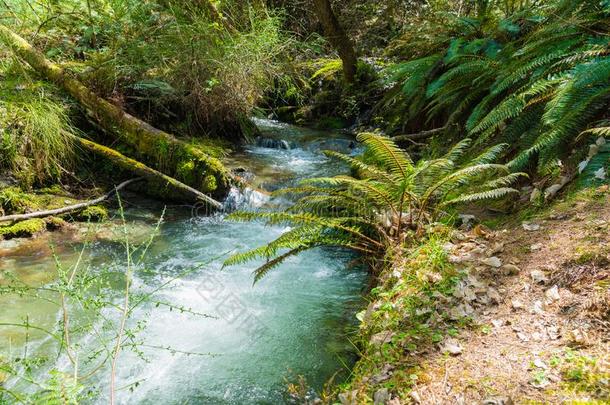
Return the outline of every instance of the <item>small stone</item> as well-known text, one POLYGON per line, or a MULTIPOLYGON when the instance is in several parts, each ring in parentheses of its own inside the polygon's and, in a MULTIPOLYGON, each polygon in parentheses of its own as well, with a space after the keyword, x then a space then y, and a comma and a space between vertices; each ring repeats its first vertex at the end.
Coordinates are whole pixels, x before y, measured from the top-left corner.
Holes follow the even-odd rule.
POLYGON ((461 224, 460 228, 462 229, 466 229, 466 230, 470 229, 472 224, 476 218, 474 215, 466 214, 460 214, 457 216, 461 219, 461 224))
POLYGON ((484 399, 481 403, 481 405, 514 405, 514 403, 510 397, 492 397, 484 399))
POLYGON ((493 245, 491 249, 490 254, 494 255, 498 253, 500 253, 504 251, 504 243, 498 242, 493 245))
POLYGON ((420 396, 417 391, 411 391, 409 394, 409 396, 413 401, 415 404, 419 404, 421 403, 421 399, 420 396))
POLYGON ((533 365, 538 368, 546 370, 549 367, 539 358, 535 358, 533 362, 533 365))
POLYGON ((535 314, 541 315, 544 313, 543 304, 541 300, 538 300, 534 302, 531 312, 535 314))
POLYGON ((395 333, 391 331, 384 331, 377 333, 372 336, 369 342, 371 344, 377 346, 391 342, 393 337, 395 333))
POLYGON ((562 189, 564 185, 560 183, 556 183, 548 187, 544 192, 544 196, 545 200, 547 200, 551 199, 562 189))
POLYGON ((455 244, 454 244, 450 242, 446 242, 442 247, 445 252, 448 253, 452 252, 455 248, 455 244))
POLYGON ((546 378, 543 380, 538 382, 532 381, 530 381, 530 384, 534 387, 539 389, 543 389, 550 385, 550 383, 546 378))
POLYGON ((452 355, 456 356, 461 354, 463 349, 462 347, 457 341, 453 340, 448 340, 443 347, 442 350, 443 353, 448 353, 452 355))
POLYGON ((570 332, 570 339, 571 343, 581 346, 586 345, 588 342, 588 336, 586 332, 579 329, 575 329, 570 332))
POLYGON ((541 243, 531 244, 530 249, 532 251, 536 251, 542 249, 543 245, 541 243))
POLYGON ((357 405, 358 403, 357 397, 358 395, 358 390, 353 390, 353 391, 341 393, 338 396, 339 399, 342 405, 357 405))
POLYGON ((531 271, 530 275, 533 281, 538 284, 543 284, 548 281, 548 278, 544 272, 540 270, 535 270, 531 271))
POLYGON ((550 304, 561 299, 557 285, 554 285, 554 286, 547 290, 545 292, 546 304, 550 304))
POLYGON ((390 394, 388 389, 387 388, 384 388, 377 390, 374 395, 374 405, 386 405, 388 402, 390 398, 390 394))
POLYGON ((536 231, 541 229, 541 226, 538 224, 536 224, 524 222, 522 225, 523 229, 527 231, 536 231))
POLYGON ((559 339, 560 335, 559 329, 557 326, 553 325, 554 326, 549 326, 546 331, 547 331, 547 334, 551 340, 555 340, 559 339))
POLYGON ((379 383, 387 380, 391 377, 394 367, 388 363, 384 365, 379 373, 372 377, 370 381, 374 384, 379 384, 379 383))
POLYGON ((523 303, 519 300, 515 298, 514 297, 511 301, 511 303, 512 307, 516 310, 521 309, 524 307, 523 303))
POLYGON ((491 267, 498 268, 502 266, 502 262, 498 257, 494 256, 484 259, 481 260, 481 263, 491 267))
POLYGON ((504 325, 504 320, 498 320, 495 319, 491 320, 492 325, 496 328, 499 328, 504 325))
POLYGON ((506 264, 502 266, 502 273, 507 276, 519 274, 521 270, 520 269, 519 267, 513 264, 506 264))
POLYGON ((497 304, 499 304, 502 300, 502 298, 498 291, 495 289, 490 287, 487 292, 487 295, 491 301, 497 304))

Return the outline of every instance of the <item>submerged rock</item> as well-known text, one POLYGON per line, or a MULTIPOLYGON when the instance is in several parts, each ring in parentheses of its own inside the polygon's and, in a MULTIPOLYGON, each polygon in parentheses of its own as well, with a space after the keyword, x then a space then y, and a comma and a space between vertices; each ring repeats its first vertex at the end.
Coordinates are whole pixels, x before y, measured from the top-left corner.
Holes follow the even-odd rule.
POLYGON ((258 137, 256 140, 256 145, 260 147, 285 150, 290 150, 291 148, 290 144, 286 141, 281 139, 268 138, 264 137, 258 137))

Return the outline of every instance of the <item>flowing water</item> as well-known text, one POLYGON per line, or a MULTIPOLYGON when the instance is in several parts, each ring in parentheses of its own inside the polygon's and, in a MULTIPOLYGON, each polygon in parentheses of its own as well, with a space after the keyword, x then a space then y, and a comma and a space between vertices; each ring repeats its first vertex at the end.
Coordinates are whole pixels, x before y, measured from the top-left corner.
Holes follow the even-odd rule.
MULTIPOLYGON (((348 335, 354 326, 354 313, 361 304, 361 291, 366 277, 364 271, 347 266, 352 257, 346 252, 327 249, 316 249, 291 259, 253 287, 251 273, 254 263, 222 269, 223 253, 256 247, 286 231, 284 227, 265 227, 261 224, 227 222, 222 215, 202 218, 195 210, 176 207, 167 209, 166 218, 141 267, 134 274, 134 288, 150 292, 169 283, 155 294, 154 301, 191 309, 185 312, 151 303, 137 308, 130 318, 129 327, 145 322, 144 329, 138 335, 142 342, 140 355, 126 349, 121 353, 117 373, 117 387, 130 387, 118 391, 118 403, 154 404, 195 403, 208 404, 280 404, 286 402, 286 381, 303 374, 311 386, 319 390, 327 379, 354 360, 348 335), (205 318, 191 312, 210 314, 216 318, 205 318), (201 356, 196 353, 211 353, 215 356, 201 356), (173 279, 190 270, 188 275, 173 279)), ((265 137, 280 140, 280 149, 268 148, 273 143, 260 141, 230 159, 229 164, 250 176, 256 188, 270 190, 289 185, 302 178, 335 173, 346 169, 324 157, 322 148, 349 152, 354 145, 340 136, 298 128, 270 121, 257 121, 265 137)), ((0 281, 11 275, 30 284, 43 284, 53 279, 53 263, 49 253, 48 240, 27 242, 18 250, 0 244, 0 281)), ((26 317, 31 324, 51 326, 59 317, 59 307, 30 297, 0 296, 0 323, 21 323, 26 317)), ((92 274, 102 268, 123 271, 125 260, 123 249, 114 241, 111 226, 103 226, 87 250, 87 265, 92 274)), ((0 328, 0 350, 5 358, 22 352, 27 344, 29 356, 46 354, 52 357, 50 340, 33 330, 28 332, 27 340, 22 328, 0 328)), ((128 201, 126 213, 132 238, 144 240, 163 209, 157 205, 128 201)), ((252 190, 241 193, 234 190, 225 203, 232 208, 272 207, 286 203, 252 190)), ((77 260, 81 245, 60 235, 52 241, 62 262, 69 264, 77 260)), ((102 371, 90 381, 100 393, 95 403, 106 403, 108 399, 108 372, 102 371)), ((96 336, 80 340, 80 345, 93 353, 99 344, 96 336)), ((109 280, 119 294, 121 285, 109 280)), ((8 381, 14 387, 19 387, 19 381, 8 381)), ((110 317, 119 315, 113 312, 104 315, 110 317)))

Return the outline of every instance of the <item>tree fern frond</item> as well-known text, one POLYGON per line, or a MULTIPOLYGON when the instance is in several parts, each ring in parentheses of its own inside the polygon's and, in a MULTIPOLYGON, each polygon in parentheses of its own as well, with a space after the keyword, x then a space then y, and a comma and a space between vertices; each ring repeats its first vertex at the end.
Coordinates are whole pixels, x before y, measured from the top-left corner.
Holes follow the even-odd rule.
POLYGON ((357 139, 364 144, 367 148, 375 157, 377 159, 389 168, 391 173, 397 175, 404 177, 412 170, 413 164, 412 160, 404 151, 397 147, 395 143, 389 138, 378 134, 370 133, 362 133, 358 135, 357 139))
POLYGON ((264 264, 260 266, 253 272, 254 276, 254 284, 260 281, 270 271, 278 266, 282 263, 289 258, 298 254, 308 249, 315 247, 315 245, 310 246, 305 246, 289 250, 289 251, 282 254, 268 261, 264 264))
POLYGON ((514 184, 519 178, 526 177, 530 177, 526 173, 520 172, 512 173, 505 176, 490 180, 482 184, 481 188, 486 190, 504 187, 514 184))
POLYGON ((480 132, 489 128, 496 128, 511 118, 515 117, 522 112, 526 105, 524 98, 519 95, 511 95, 493 109, 473 128, 471 132, 474 133, 480 132))
POLYGON ((497 160, 502 152, 504 152, 508 146, 507 144, 499 144, 490 147, 469 162, 469 165, 476 165, 490 163, 497 160))
POLYGON ((465 138, 456 144, 447 152, 443 158, 444 159, 449 161, 454 162, 458 161, 464 154, 467 149, 471 146, 472 140, 469 138, 465 138))
POLYGON ((471 194, 462 195, 453 199, 444 202, 439 206, 443 207, 456 204, 463 203, 467 203, 484 200, 498 199, 504 197, 509 194, 518 193, 518 190, 511 188, 506 187, 502 188, 497 188, 490 190, 480 192, 471 194))

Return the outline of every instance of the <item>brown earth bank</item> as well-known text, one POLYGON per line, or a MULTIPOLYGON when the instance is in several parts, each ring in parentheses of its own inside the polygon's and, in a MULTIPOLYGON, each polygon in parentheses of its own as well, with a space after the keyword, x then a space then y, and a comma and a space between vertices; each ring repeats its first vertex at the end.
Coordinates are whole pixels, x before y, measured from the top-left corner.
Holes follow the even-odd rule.
POLYGON ((448 237, 435 240, 404 259, 396 260, 381 276, 379 287, 373 290, 373 300, 362 317, 361 333, 364 337, 362 357, 354 369, 352 380, 338 397, 341 404, 497 404, 530 403, 610 403, 610 194, 606 185, 593 190, 580 191, 536 213, 524 213, 500 225, 478 225, 468 231, 448 231, 448 237))

